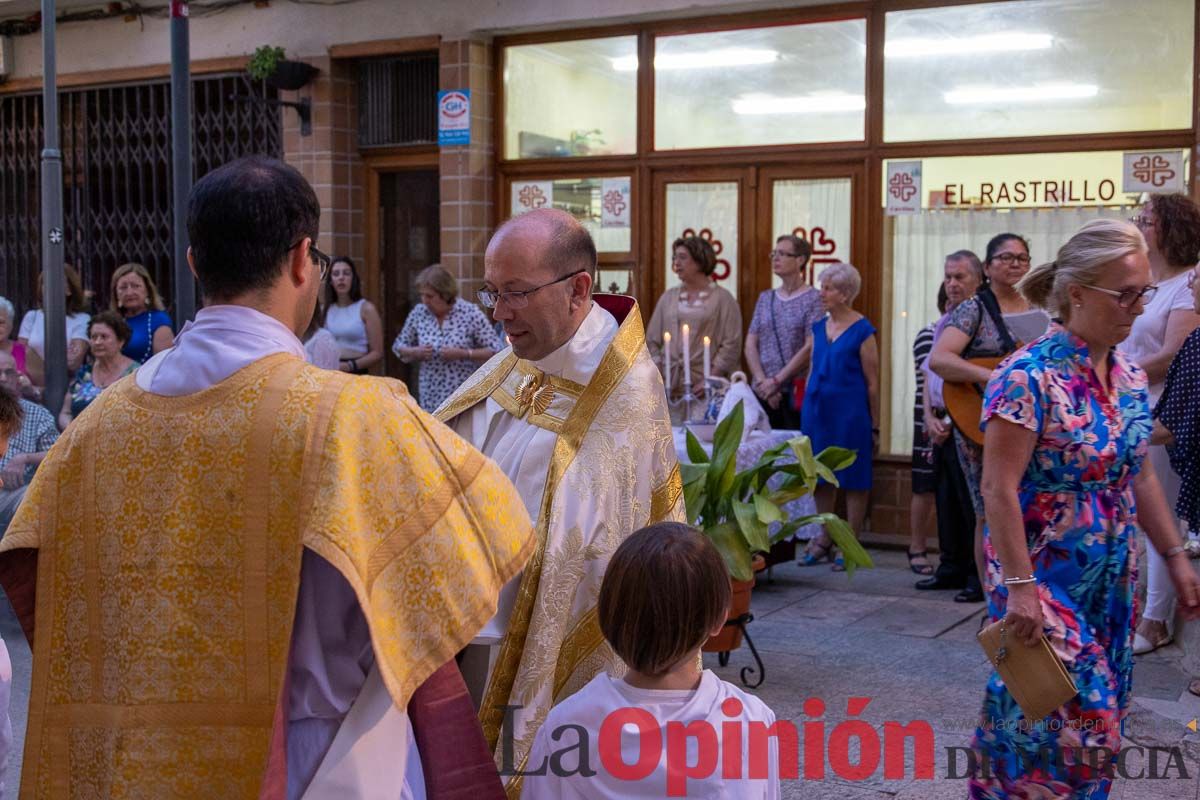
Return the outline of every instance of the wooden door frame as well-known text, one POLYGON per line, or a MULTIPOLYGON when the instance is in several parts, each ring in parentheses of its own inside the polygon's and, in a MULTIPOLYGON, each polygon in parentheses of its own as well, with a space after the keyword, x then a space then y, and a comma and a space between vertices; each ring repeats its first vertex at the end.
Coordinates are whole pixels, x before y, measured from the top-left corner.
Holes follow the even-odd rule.
POLYGON ((380 261, 380 180, 382 174, 407 171, 438 171, 440 163, 439 150, 434 146, 428 147, 381 150, 377 152, 364 152, 362 156, 366 170, 366 190, 364 236, 364 258, 366 267, 363 271, 364 295, 381 310, 384 292, 382 271, 380 261))
POLYGON ((737 256, 738 264, 737 293, 744 320, 749 319, 748 310, 752 311, 756 295, 750 296, 754 281, 743 265, 751 263, 753 250, 752 245, 756 237, 753 223, 756 215, 758 166, 711 166, 657 169, 651 172, 649 205, 652 209, 650 233, 644 238, 647 243, 646 269, 641 283, 646 306, 642 311, 648 321, 658 300, 666 289, 665 282, 661 277, 666 266, 657 260, 665 252, 666 238, 665 228, 666 214, 665 189, 667 184, 725 182, 737 182, 739 189, 738 231, 739 237, 737 256))

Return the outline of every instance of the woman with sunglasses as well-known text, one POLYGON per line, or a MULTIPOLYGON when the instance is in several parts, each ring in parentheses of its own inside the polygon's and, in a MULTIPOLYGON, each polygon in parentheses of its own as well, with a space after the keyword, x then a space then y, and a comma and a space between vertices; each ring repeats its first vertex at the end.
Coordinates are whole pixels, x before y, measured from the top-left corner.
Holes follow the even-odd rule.
POLYGON ((985 448, 983 486, 987 520, 984 542, 990 619, 1003 622, 1008 640, 1036 647, 1044 638, 1067 671, 1078 693, 1043 719, 1028 719, 997 672, 990 677, 973 748, 989 769, 972 775, 968 792, 971 798, 1108 798, 1113 759, 1099 760, 1100 747, 1115 755, 1122 745, 1122 725, 1131 707, 1132 643, 1138 528, 1169 563, 1169 575, 1187 617, 1200 613, 1200 583, 1188 560, 1152 463, 1146 459, 1152 425, 1145 373, 1117 348, 1155 292, 1145 242, 1134 225, 1104 218, 1085 224, 1059 251, 1055 261, 1034 268, 1018 286, 1023 295, 1059 318, 1047 333, 1006 360, 988 384, 984 401, 985 448))
POLYGON ((383 358, 383 333, 381 317, 375 306, 362 295, 360 279, 353 261, 347 255, 332 259, 325 295, 325 327, 333 333, 341 349, 340 370, 357 374, 365 374, 383 358))
MULTIPOLYGON (((984 264, 985 283, 974 296, 955 308, 935 344, 929 360, 930 369, 948 383, 986 385, 993 370, 968 359, 995 359, 1010 353, 1023 343, 1032 341, 1045 332, 1050 317, 1043 310, 1034 308, 1015 287, 1030 269, 1029 243, 1016 233, 1000 233, 988 242, 984 264)), ((975 556, 979 576, 984 574, 981 539, 984 522, 983 500, 980 487, 983 457, 982 446, 967 437, 957 422, 953 433, 960 463, 969 488, 976 517, 975 556)), ((982 588, 973 580, 953 598, 957 602, 982 602, 982 588)))
MULTIPOLYGON (((1145 237, 1153 279, 1158 287, 1157 295, 1146 303, 1144 313, 1135 321, 1131 333, 1120 348, 1146 371, 1149 383, 1150 403, 1153 408, 1160 398, 1168 368, 1184 341, 1200 324, 1200 316, 1193 308, 1192 295, 1187 285, 1188 275, 1200 252, 1200 210, 1190 198, 1181 194, 1152 194, 1137 216, 1131 219, 1145 237)), ((1151 652, 1172 642, 1175 595, 1167 571, 1167 566, 1152 548, 1146 548, 1147 593, 1145 610, 1135 635, 1134 653, 1139 655, 1151 652)), ((1169 505, 1174 507, 1180 494, 1180 476, 1172 469, 1166 447, 1152 446, 1149 456, 1163 485, 1169 505)))

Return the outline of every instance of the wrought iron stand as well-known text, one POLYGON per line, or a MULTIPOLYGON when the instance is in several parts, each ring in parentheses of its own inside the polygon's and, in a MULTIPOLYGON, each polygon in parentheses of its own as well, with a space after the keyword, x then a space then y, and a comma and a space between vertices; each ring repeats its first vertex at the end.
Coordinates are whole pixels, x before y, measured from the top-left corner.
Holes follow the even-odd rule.
MULTIPOLYGON (((747 688, 756 688, 762 684, 765 679, 765 666, 745 626, 754 619, 753 615, 747 612, 736 618, 727 620, 724 626, 737 626, 741 631, 744 639, 752 654, 757 665, 757 670, 752 666, 743 667, 740 672, 740 679, 747 688), (752 683, 751 679, 757 673, 758 680, 752 683)), ((723 651, 718 653, 718 663, 723 667, 727 666, 730 658, 730 651, 723 651)))

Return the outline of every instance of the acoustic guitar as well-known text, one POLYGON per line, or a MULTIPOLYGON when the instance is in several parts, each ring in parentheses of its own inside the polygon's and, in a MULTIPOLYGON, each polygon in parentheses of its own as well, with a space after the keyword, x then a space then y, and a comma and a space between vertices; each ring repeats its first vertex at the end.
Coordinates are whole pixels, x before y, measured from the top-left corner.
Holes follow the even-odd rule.
MULTIPOLYGON (((959 383, 946 381, 943 388, 943 400, 947 411, 958 429, 970 440, 982 446, 984 442, 984 435, 980 428, 983 398, 985 387, 975 383, 959 383)), ((994 370, 1007 356, 965 359, 968 363, 994 370)))

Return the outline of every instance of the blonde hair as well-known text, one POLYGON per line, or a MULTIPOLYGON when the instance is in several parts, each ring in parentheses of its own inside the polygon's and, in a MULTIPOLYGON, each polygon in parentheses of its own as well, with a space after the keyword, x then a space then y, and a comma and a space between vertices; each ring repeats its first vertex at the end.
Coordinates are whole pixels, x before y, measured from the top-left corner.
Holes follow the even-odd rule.
POLYGON ((148 270, 142 264, 130 262, 119 266, 114 273, 110 281, 110 309, 119 313, 124 313, 119 304, 116 288, 119 280, 126 275, 133 273, 142 278, 147 290, 147 309, 152 310, 164 310, 164 303, 148 270))
POLYGON ((425 268, 418 274, 415 283, 417 289, 428 288, 439 295, 446 303, 453 303, 458 295, 458 283, 441 265, 435 263, 425 268))
POLYGON ((852 303, 861 289, 861 276, 859 272, 853 265, 843 262, 837 262, 824 269, 817 278, 819 283, 828 279, 834 287, 845 295, 847 304, 852 303))
POLYGON ((1139 229, 1132 224, 1121 220, 1099 219, 1086 223, 1059 250, 1055 260, 1031 269, 1015 287, 1029 302, 1065 319, 1069 316, 1068 288, 1073 285, 1096 284, 1102 276, 1108 264, 1133 253, 1147 254, 1147 244, 1139 229))

